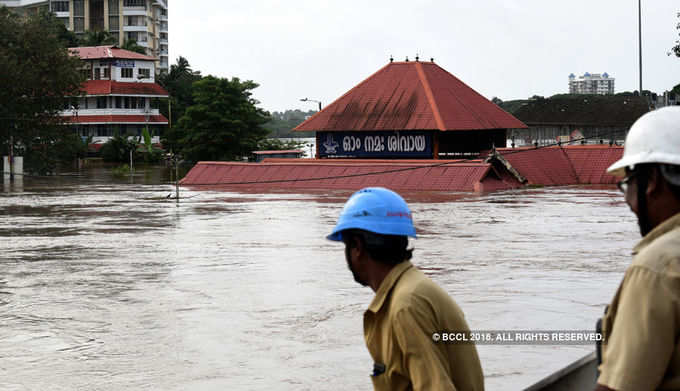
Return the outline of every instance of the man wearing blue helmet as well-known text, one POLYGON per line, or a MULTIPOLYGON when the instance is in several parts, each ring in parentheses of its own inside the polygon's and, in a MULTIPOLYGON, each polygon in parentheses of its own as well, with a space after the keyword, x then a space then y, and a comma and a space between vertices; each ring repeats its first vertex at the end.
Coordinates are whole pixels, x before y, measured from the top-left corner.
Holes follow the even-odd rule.
POLYGON ((390 190, 382 188, 365 188, 352 195, 345 205, 334 229, 327 239, 344 242, 346 260, 355 280, 363 286, 370 286, 376 294, 364 315, 364 334, 367 347, 374 361, 373 373, 371 377, 375 390, 483 390, 483 374, 475 346, 471 343, 449 344, 441 342, 438 337, 440 332, 453 332, 470 333, 462 311, 446 292, 411 264, 412 249, 408 249, 408 237, 416 237, 410 210, 402 197, 390 190))

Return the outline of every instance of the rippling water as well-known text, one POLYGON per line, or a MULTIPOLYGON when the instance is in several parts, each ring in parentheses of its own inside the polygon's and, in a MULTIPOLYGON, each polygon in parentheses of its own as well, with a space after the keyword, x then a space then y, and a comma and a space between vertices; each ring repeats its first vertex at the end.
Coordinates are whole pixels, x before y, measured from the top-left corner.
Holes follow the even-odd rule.
MULTIPOLYGON (((345 264, 342 246, 325 240, 349 192, 290 194, 246 194, 183 189, 180 203, 165 198, 174 191, 155 170, 141 171, 132 179, 116 179, 99 169, 80 176, 53 178, 27 178, 18 184, 3 183, 0 201, 0 390, 120 390, 124 389, 149 390, 309 390, 372 389, 368 375, 373 365, 362 338, 362 314, 374 293, 355 284, 345 264)), ((418 230, 413 262, 443 286, 462 307, 472 329, 591 329, 619 283, 638 235, 635 220, 615 188, 568 187, 520 190, 481 195, 454 193, 406 193, 418 230)), ((478 346, 489 390, 521 389, 592 350, 582 346, 478 346)))

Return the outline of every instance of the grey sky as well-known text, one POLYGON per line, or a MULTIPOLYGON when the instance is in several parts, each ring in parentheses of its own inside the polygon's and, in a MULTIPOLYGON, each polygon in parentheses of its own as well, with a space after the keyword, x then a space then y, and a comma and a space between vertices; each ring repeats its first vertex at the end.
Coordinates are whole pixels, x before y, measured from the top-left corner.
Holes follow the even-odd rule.
MULTIPOLYGON (((407 55, 412 60, 418 52, 422 60, 434 57, 436 63, 488 98, 497 96, 504 100, 525 98, 536 94, 547 96, 568 91, 567 75, 607 72, 616 79, 616 92, 637 90, 638 86, 637 0, 421 0, 345 0, 339 1, 305 0, 196 1, 177 0, 170 2, 169 15, 171 63, 180 55, 187 58, 195 70, 221 77, 236 77, 253 80, 261 85, 254 93, 263 108, 272 111, 291 109, 315 109, 317 105, 298 101, 305 97, 322 101, 325 106, 388 63, 390 54, 401 62, 407 55)), ((643 88, 660 93, 680 83, 680 58, 666 55, 678 37, 676 13, 680 11, 680 0, 643 0, 643 88)))

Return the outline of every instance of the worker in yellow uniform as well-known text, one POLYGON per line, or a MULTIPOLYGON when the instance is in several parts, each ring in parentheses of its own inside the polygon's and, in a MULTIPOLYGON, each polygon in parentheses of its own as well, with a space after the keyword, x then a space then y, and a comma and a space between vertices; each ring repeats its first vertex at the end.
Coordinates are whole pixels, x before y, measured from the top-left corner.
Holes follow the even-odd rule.
POLYGON ((648 112, 634 123, 626 138, 623 157, 609 168, 608 172, 623 178, 618 184, 628 205, 637 217, 643 239, 633 248, 633 260, 601 322, 604 341, 602 348, 597 390, 637 391, 652 390, 680 390, 680 105, 648 112))
POLYGON ((438 340, 439 333, 448 331, 469 332, 469 328, 460 308, 446 292, 411 264, 412 249, 408 249, 408 237, 416 237, 411 213, 404 199, 393 191, 382 188, 365 188, 352 195, 344 207, 333 231, 327 238, 331 240, 344 242, 346 260, 356 282, 364 286, 369 286, 376 294, 364 315, 364 334, 367 347, 374 361, 373 371, 371 377, 375 390, 399 391, 404 390, 483 390, 483 375, 475 345, 470 343, 462 344, 448 344, 438 340))

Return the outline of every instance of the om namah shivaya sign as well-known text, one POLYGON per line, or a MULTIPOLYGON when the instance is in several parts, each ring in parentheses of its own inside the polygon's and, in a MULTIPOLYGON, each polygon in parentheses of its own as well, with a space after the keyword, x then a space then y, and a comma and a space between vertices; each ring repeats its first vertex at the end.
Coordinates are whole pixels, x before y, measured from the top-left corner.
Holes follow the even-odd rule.
POLYGON ((319 157, 362 157, 379 158, 392 157, 415 158, 431 158, 433 154, 432 139, 432 133, 424 131, 402 131, 398 132, 377 131, 373 132, 317 132, 317 142, 319 146, 319 157))

